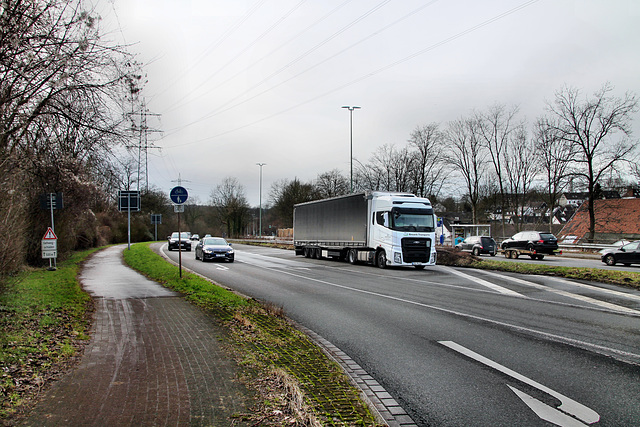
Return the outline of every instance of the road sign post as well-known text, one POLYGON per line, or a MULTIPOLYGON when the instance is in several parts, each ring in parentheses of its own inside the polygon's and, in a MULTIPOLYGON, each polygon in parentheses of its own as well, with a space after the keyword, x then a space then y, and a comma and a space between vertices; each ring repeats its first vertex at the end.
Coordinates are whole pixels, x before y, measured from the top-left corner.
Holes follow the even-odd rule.
MULTIPOLYGON (((51 226, 48 230, 47 235, 50 229, 54 237, 55 236, 54 229, 55 231, 54 222, 54 209, 63 209, 63 195, 62 191, 57 193, 48 193, 40 195, 40 205, 43 210, 50 210, 51 220, 51 226)), ((49 270, 56 270, 57 252, 57 245, 54 253, 50 250, 46 251, 46 258, 44 248, 42 259, 48 258, 50 263, 49 270)))
POLYGON ((162 214, 151 214, 151 223, 154 224, 155 228, 155 232, 154 237, 155 241, 157 241, 157 228, 158 224, 162 224, 162 214))
POLYGON ((118 207, 119 211, 127 211, 128 217, 128 248, 130 251, 131 235, 131 224, 130 219, 132 210, 136 211, 140 211, 141 206, 140 195, 140 190, 134 190, 132 191, 118 191, 118 207))
POLYGON ((52 263, 52 259, 54 262, 57 257, 57 237, 50 226, 47 230, 41 241, 41 250, 43 259, 49 259, 49 270, 55 270, 56 268, 52 263))
POLYGON ((181 245, 182 246, 181 238, 180 221, 180 212, 184 212, 184 206, 182 206, 188 198, 188 192, 184 187, 180 186, 175 186, 170 192, 170 196, 171 200, 175 203, 174 209, 178 216, 178 240, 179 262, 179 275, 182 279, 181 245))

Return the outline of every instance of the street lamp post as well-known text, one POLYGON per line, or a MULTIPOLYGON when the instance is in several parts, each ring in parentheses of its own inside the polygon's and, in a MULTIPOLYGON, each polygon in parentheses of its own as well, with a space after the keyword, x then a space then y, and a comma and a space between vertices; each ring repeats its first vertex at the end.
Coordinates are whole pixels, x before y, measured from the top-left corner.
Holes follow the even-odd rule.
POLYGON ((259 215, 259 237, 261 237, 262 227, 262 167, 267 164, 265 163, 256 163, 260 168, 260 184, 259 215))
POLYGON ((356 106, 342 106, 342 108, 348 109, 350 113, 350 192, 353 193, 353 127, 352 123, 353 123, 352 119, 353 115, 352 114, 354 109, 359 109, 362 107, 356 106))

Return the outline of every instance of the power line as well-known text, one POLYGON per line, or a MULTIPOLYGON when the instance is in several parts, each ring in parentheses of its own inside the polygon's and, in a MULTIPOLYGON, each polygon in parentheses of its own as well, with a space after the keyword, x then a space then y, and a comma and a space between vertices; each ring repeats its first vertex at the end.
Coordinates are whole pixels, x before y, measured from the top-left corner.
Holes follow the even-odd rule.
POLYGON ((266 0, 260 0, 249 9, 245 15, 230 28, 216 41, 207 46, 186 71, 182 72, 169 82, 161 94, 166 92, 170 88, 174 86, 178 80, 184 73, 188 72, 198 65, 210 54, 224 42, 228 38, 258 10, 261 5, 265 3, 266 0))
MULTIPOLYGON (((210 75, 196 87, 177 101, 172 108, 167 111, 171 111, 184 105, 180 103, 204 85, 210 80, 231 64, 252 47, 265 37, 308 0, 302 0, 298 3, 286 13, 277 20, 274 24, 261 34, 243 49, 241 50, 232 58, 210 75)), ((215 87, 199 95, 195 100, 209 93, 215 89, 215 87)))
MULTIPOLYGON (((262 118, 230 130, 219 133, 199 140, 173 145, 166 148, 172 148, 184 146, 215 139, 220 137, 246 128, 265 121, 315 101, 335 92, 342 90, 348 87, 361 82, 401 64, 476 31, 510 15, 527 7, 539 1, 540 0, 530 0, 524 3, 458 33, 452 36, 442 40, 403 58, 372 71, 334 88, 322 94, 315 96, 304 101, 262 118)), ((186 127, 215 114, 215 113, 184 126, 186 127)))
MULTIPOLYGON (((223 108, 251 91, 292 66, 340 35, 378 10, 392 0, 385 0, 376 5, 368 11, 361 15, 359 17, 340 29, 324 40, 291 61, 287 64, 263 79, 232 99, 223 104, 216 110, 189 123, 178 128, 172 129, 168 132, 167 137, 184 128, 200 122, 215 115, 219 114, 244 103, 261 95, 273 89, 268 89, 246 100, 226 109, 223 108)), ((301 73, 285 81, 288 81, 304 73, 301 73)), ((274 87, 274 88, 284 83, 283 82, 274 87)))

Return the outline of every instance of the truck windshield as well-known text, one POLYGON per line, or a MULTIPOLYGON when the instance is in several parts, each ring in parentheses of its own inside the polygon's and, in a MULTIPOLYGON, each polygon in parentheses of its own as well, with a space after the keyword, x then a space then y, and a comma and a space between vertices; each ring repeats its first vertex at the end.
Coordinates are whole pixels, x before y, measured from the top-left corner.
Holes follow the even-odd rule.
POLYGON ((397 231, 409 231, 430 232, 434 232, 434 217, 431 210, 421 209, 397 208, 392 208, 392 219, 393 217, 391 228, 397 231))

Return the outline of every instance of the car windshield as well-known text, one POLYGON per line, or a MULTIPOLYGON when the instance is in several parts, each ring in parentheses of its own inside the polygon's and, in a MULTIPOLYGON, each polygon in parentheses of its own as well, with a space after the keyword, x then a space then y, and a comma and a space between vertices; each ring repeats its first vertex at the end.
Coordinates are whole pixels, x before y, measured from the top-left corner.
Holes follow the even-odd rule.
POLYGON ((229 244, 224 240, 225 239, 220 238, 209 238, 205 239, 203 244, 206 245, 212 245, 225 246, 229 244))
POLYGON ((621 247, 626 251, 633 251, 637 250, 640 243, 640 241, 636 241, 627 244, 621 247))
POLYGON ((427 211, 422 209, 409 209, 393 208, 393 224, 391 228, 398 231, 416 231, 427 232, 434 231, 434 217, 432 213, 427 213, 427 211))
MULTIPOLYGON (((180 233, 181 236, 179 237, 182 239, 189 239, 190 237, 190 233, 182 232, 184 233, 180 233)), ((178 239, 179 235, 180 234, 178 232, 174 232, 171 237, 171 238, 176 239, 178 239)))

